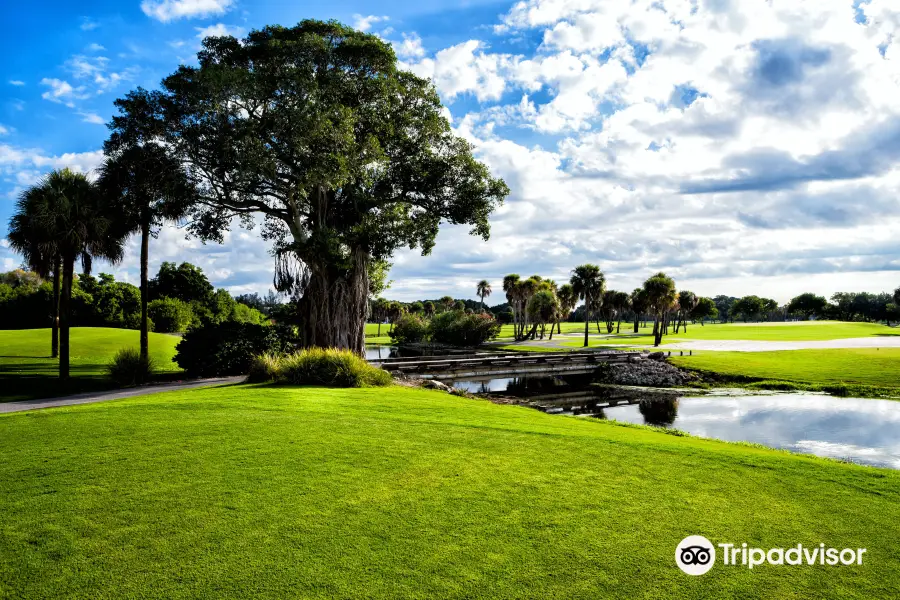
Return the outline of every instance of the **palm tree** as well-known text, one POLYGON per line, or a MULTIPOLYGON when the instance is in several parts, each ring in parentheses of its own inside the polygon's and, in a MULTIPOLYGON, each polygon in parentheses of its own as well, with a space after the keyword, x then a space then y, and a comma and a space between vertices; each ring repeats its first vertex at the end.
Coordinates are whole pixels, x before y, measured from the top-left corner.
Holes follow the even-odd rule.
POLYGON ((7 238, 12 249, 22 254, 28 267, 44 279, 53 276, 51 310, 52 315, 51 334, 51 358, 57 358, 59 350, 59 309, 61 266, 61 259, 54 240, 43 235, 42 231, 37 230, 34 221, 37 215, 47 209, 43 205, 48 199, 48 190, 43 186, 33 186, 22 193, 17 201, 16 212, 10 220, 7 238))
POLYGON ((677 298, 674 280, 661 272, 649 278, 644 283, 644 288, 647 298, 647 302, 648 308, 654 313, 654 346, 660 345, 663 332, 661 328, 664 324, 664 319, 666 314, 675 303, 677 298))
POLYGON ((491 295, 492 291, 491 284, 486 280, 481 280, 476 287, 477 295, 479 295, 481 299, 481 307, 482 313, 484 310, 484 298, 491 295))
POLYGON ((675 334, 679 333, 680 326, 683 326, 686 334, 687 330, 687 319, 696 307, 698 302, 698 297, 693 292, 684 290, 679 292, 678 297, 678 304, 679 308, 678 319, 678 323, 676 323, 675 334))
POLYGON ((166 222, 176 222, 186 216, 194 202, 194 189, 179 162, 172 158, 163 147, 152 143, 141 145, 127 145, 115 150, 108 148, 110 155, 101 167, 97 186, 110 202, 122 207, 127 213, 127 221, 123 224, 128 234, 141 232, 140 277, 141 309, 140 348, 141 358, 146 361, 149 357, 148 311, 149 293, 148 287, 149 273, 149 243, 151 228, 160 226, 166 222))
POLYGON ((568 319, 577 303, 578 299, 571 284, 567 283, 559 287, 557 295, 560 305, 560 318, 557 322, 557 331, 561 334, 560 320, 568 319))
POLYGON ((60 353, 59 375, 64 381, 69 375, 70 345, 69 341, 70 313, 75 261, 80 258, 85 274, 89 274, 93 258, 102 258, 116 264, 124 255, 124 232, 119 230, 120 214, 117 206, 106 203, 94 184, 85 175, 66 169, 51 171, 39 186, 45 189, 45 201, 40 203, 41 208, 34 216, 34 231, 39 233, 39 240, 52 240, 61 260, 62 280, 59 315, 60 353))
POLYGON ((512 309, 513 314, 514 338, 518 338, 518 327, 519 319, 517 305, 518 284, 521 277, 517 274, 507 274, 503 280, 503 289, 506 295, 507 301, 512 309))
POLYGON ((536 330, 537 326, 541 325, 541 340, 543 338, 545 327, 547 323, 551 323, 551 338, 552 340, 553 323, 559 311, 559 302, 555 294, 550 289, 545 289, 537 292, 529 299, 526 309, 526 311, 536 330))
POLYGON ((432 317, 435 313, 435 304, 431 301, 426 301, 423 306, 424 306, 424 312, 427 317, 432 317))
POLYGON ((648 303, 646 291, 642 288, 636 288, 632 293, 630 299, 631 307, 634 314, 634 333, 639 333, 639 326, 642 314, 648 310, 648 303))
POLYGON ((439 299, 439 302, 443 307, 446 312, 453 309, 455 301, 451 296, 444 296, 439 299))
POLYGON ((584 347, 588 347, 590 312, 591 308, 602 293, 605 286, 605 278, 599 267, 593 264, 585 264, 577 267, 573 270, 570 282, 576 297, 585 301, 585 314, 584 347))

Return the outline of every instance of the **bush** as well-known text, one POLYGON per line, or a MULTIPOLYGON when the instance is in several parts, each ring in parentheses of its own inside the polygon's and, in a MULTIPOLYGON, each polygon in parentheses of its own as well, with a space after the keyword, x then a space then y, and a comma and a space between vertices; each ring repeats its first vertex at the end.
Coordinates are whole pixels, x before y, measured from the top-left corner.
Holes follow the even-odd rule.
MULTIPOLYGON (((122 324, 123 328, 136 330, 140 330, 141 323, 140 312, 135 313, 131 313, 126 316, 122 324)), ((154 325, 153 320, 148 316, 148 331, 154 331, 154 325)))
POLYGON ((189 304, 175 298, 164 297, 151 301, 148 306, 148 314, 154 325, 154 331, 162 333, 176 333, 186 331, 194 320, 194 313, 189 304))
POLYGON ((251 363, 248 373, 247 381, 253 383, 260 383, 276 381, 280 379, 282 355, 274 353, 267 352, 254 357, 251 363))
POLYGON ((261 354, 270 353, 280 354, 293 351, 296 347, 298 340, 293 328, 289 326, 266 326, 249 323, 225 322, 220 324, 206 323, 188 331, 176 347, 175 362, 191 376, 200 377, 210 377, 232 375, 240 375, 248 373, 255 357, 261 354))
POLYGON ((429 328, 430 339, 434 342, 458 346, 476 346, 496 337, 500 331, 500 324, 489 314, 467 314, 462 311, 448 311, 435 316, 431 321, 429 328))
POLYGON ((117 384, 121 386, 127 386, 145 383, 151 379, 155 366, 152 357, 142 360, 138 349, 130 347, 118 350, 106 368, 108 376, 117 384))
POLYGON ((338 387, 364 387, 389 385, 393 379, 388 372, 370 365, 362 358, 348 350, 309 348, 281 358, 275 372, 277 381, 294 384, 319 385, 338 387))
POLYGON ((408 314, 403 316, 396 321, 389 334, 393 342, 399 344, 423 342, 427 337, 428 333, 428 321, 418 315, 412 314, 408 314))

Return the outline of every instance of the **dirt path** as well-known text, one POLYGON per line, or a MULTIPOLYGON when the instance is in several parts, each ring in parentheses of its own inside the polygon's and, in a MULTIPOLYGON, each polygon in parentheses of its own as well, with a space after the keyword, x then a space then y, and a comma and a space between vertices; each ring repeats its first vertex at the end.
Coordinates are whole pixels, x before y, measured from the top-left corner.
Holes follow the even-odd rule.
POLYGON ((84 404, 135 397, 161 392, 185 390, 196 388, 238 383, 243 381, 245 377, 224 377, 171 383, 102 392, 91 392, 62 397, 32 400, 28 400, 0 403, 0 414, 33 410, 38 409, 84 404))

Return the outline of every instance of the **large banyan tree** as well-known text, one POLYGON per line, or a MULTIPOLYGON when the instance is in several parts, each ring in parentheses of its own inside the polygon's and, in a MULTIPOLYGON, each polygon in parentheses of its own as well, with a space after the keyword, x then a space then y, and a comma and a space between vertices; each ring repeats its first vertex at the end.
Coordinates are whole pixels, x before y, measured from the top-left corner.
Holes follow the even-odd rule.
POLYGON ((275 286, 298 297, 303 344, 363 350, 370 266, 389 259, 397 248, 406 246, 430 253, 441 222, 470 225, 472 234, 488 239, 488 217, 509 192, 506 185, 473 157, 469 143, 453 134, 432 83, 399 69, 392 47, 373 35, 361 33, 338 23, 309 20, 291 28, 271 26, 252 32, 242 41, 230 36, 205 38, 197 67, 183 66, 164 80, 160 91, 138 90, 116 102, 121 114, 113 119, 112 135, 121 141, 165 143, 194 179, 201 200, 192 219, 192 232, 206 240, 220 240, 236 215, 249 227, 260 213, 264 218, 262 237, 272 242, 276 265, 275 286))

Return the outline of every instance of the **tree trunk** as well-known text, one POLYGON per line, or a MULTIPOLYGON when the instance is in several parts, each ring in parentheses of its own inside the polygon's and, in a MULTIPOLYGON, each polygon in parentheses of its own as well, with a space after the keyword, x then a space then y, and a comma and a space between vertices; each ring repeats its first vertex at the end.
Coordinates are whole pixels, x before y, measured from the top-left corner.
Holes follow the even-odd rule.
POLYGON ((61 259, 58 253, 54 258, 53 275, 52 300, 51 358, 58 358, 59 354, 59 318, 61 279, 62 274, 61 259))
POLYGON ((149 359, 148 297, 149 293, 148 282, 150 224, 149 215, 145 214, 141 226, 140 281, 141 309, 140 338, 140 356, 142 361, 146 363, 149 359))
POLYGON ((63 260, 63 274, 62 289, 60 301, 60 325, 59 329, 60 341, 59 378, 64 381, 68 379, 70 372, 70 306, 72 292, 74 269, 74 257, 65 257, 63 260))
POLYGON ((365 343, 364 338, 368 291, 368 254, 358 249, 353 252, 352 260, 353 264, 349 272, 336 274, 328 270, 324 265, 304 263, 310 272, 299 306, 301 318, 300 330, 303 347, 315 347, 348 349, 364 357, 365 343))
POLYGON ((590 304, 590 297, 586 295, 585 302, 585 318, 584 341, 584 347, 588 347, 589 331, 590 316, 590 312, 588 308, 590 304))
POLYGON ((635 318, 634 323, 634 327, 633 331, 636 335, 637 334, 639 333, 640 315, 636 315, 635 318))
POLYGON ((654 346, 659 346, 661 342, 662 333, 661 320, 659 315, 656 315, 654 319, 654 326, 653 330, 654 340, 654 346))

